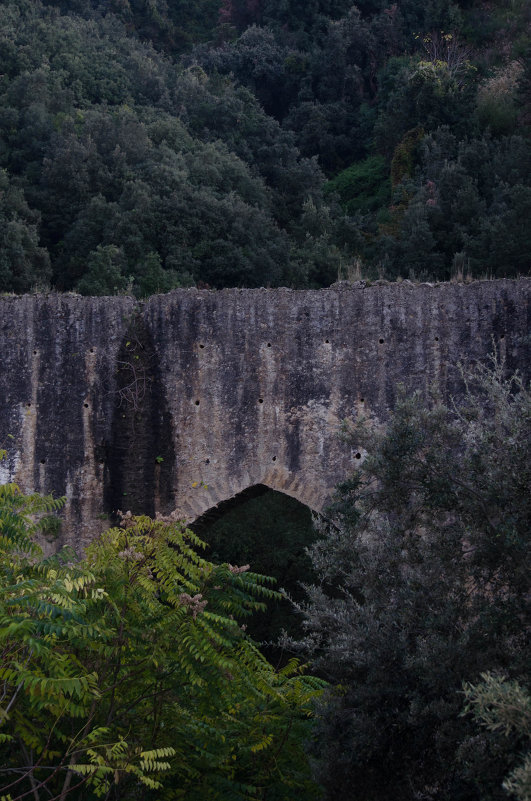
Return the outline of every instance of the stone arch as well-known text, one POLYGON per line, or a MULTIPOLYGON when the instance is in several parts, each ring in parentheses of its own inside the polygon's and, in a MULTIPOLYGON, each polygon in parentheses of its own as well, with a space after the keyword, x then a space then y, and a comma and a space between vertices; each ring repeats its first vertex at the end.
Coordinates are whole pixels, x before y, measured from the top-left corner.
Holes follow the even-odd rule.
POLYGON ((247 498, 253 497, 269 490, 276 491, 293 498, 309 508, 312 512, 321 513, 331 499, 334 488, 327 486, 310 486, 305 482, 300 474, 294 475, 279 466, 254 480, 250 476, 243 486, 235 482, 208 484, 203 480, 194 481, 180 506, 175 511, 177 516, 189 524, 193 524, 207 515, 216 516, 232 505, 240 503, 247 498))
POLYGON ((191 523, 191 527, 196 533, 200 533, 204 528, 211 525, 221 518, 228 512, 237 507, 254 498, 260 497, 271 489, 263 484, 256 484, 243 490, 239 493, 223 501, 208 509, 191 523))
POLYGON ((232 565, 248 566, 251 571, 271 578, 277 582, 271 586, 286 592, 288 597, 272 599, 263 610, 252 615, 245 623, 251 636, 260 643, 266 656, 275 664, 285 664, 287 657, 282 648, 276 644, 282 631, 288 631, 294 636, 302 635, 299 618, 294 613, 290 599, 301 602, 306 598, 300 582, 314 580, 307 549, 319 536, 312 511, 303 503, 285 493, 274 490, 263 484, 247 487, 238 495, 221 502, 189 525, 206 545, 205 557, 216 564, 228 563, 232 565))

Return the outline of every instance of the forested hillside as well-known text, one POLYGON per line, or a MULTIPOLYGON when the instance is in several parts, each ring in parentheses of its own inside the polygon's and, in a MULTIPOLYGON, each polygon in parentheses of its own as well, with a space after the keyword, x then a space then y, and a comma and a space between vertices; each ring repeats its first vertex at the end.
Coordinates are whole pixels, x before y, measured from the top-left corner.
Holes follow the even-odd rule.
POLYGON ((529 136, 531 71, 530 7, 525 0, 428 0, 361 0, 356 5, 345 0, 3 0, 0 9, 0 292, 52 288, 94 294, 133 292, 140 297, 184 285, 325 287, 339 278, 360 277, 447 279, 453 276, 510 276, 528 272, 531 243, 531 149, 529 136))

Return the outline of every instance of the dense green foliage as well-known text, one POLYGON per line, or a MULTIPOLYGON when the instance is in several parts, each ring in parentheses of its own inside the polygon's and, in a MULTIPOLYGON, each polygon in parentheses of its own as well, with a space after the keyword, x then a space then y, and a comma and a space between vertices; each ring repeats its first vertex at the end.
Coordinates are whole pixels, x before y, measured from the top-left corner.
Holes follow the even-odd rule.
POLYGON ((15 485, 4 485, 0 495, 0 796, 11 801, 73 797, 79 801, 97 799, 249 799, 277 801, 318 797, 302 747, 308 730, 312 699, 320 692, 321 682, 305 676, 294 661, 276 673, 244 631, 246 619, 276 593, 267 587, 268 580, 242 567, 208 562, 198 554, 202 541, 173 521, 123 515, 121 527, 110 530, 89 548, 85 560, 73 563, 68 552, 44 559, 32 536, 60 503, 49 498, 22 495, 15 485))
POLYGON ((477 684, 488 670, 503 673, 514 691, 514 680, 525 688, 529 680, 530 649, 527 637, 531 500, 531 396, 517 379, 505 379, 500 364, 492 371, 479 369, 469 376, 467 396, 459 406, 448 406, 436 399, 428 408, 419 396, 401 398, 386 428, 360 421, 347 432, 354 445, 367 451, 360 473, 340 487, 333 512, 337 523, 312 548, 314 568, 319 572, 320 582, 308 588, 309 602, 304 608, 307 634, 299 646, 313 655, 314 665, 335 687, 320 704, 314 752, 318 775, 329 799, 361 797, 366 801, 409 801, 413 798, 442 801, 493 801, 507 797, 501 785, 507 776, 513 789, 525 780, 522 753, 530 732, 520 725, 507 725, 511 713, 518 723, 524 712, 505 711, 498 726, 492 712, 493 688, 469 690, 468 699, 489 727, 481 730, 470 715, 464 715, 463 682, 477 684))
POLYGON ((336 279, 342 265, 362 264, 366 275, 447 278, 456 273, 512 275, 528 271, 529 231, 520 223, 529 213, 530 173, 528 4, 514 0, 443 2, 360 0, 357 6, 345 0, 148 0, 5 0, 0 7, 0 292, 49 288, 95 294, 132 291, 139 296, 192 284, 221 286, 326 286, 336 279))

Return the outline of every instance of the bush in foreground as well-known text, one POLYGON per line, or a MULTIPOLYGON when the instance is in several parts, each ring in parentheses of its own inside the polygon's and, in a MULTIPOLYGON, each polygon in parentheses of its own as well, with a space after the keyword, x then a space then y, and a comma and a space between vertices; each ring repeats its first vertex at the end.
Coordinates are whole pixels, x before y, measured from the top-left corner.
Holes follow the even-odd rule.
POLYGON ((125 515, 119 528, 111 529, 91 545, 83 562, 73 563, 66 552, 44 560, 33 539, 41 520, 61 504, 49 498, 23 495, 14 484, 0 487, 0 796, 5 799, 135 799, 270 799, 274 801, 317 798, 302 746, 308 731, 311 704, 323 683, 304 675, 295 661, 276 673, 246 634, 244 620, 276 593, 267 586, 269 580, 238 566, 212 564, 200 556, 201 541, 175 521, 125 515))

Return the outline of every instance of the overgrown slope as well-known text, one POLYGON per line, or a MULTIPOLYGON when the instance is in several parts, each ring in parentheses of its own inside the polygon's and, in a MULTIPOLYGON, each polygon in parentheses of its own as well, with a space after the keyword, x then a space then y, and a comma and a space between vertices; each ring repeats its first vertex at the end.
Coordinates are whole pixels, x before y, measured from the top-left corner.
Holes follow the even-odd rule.
POLYGON ((527 272, 530 235, 523 224, 531 209, 531 150, 529 142, 529 11, 526 4, 402 0, 390 6, 384 2, 241 0, 56 2, 6 0, 0 9, 0 221, 0 290, 19 292, 48 287, 97 294, 132 291, 141 296, 183 285, 236 286, 324 286, 361 268, 363 274, 445 279, 456 273, 511 275, 527 272))

